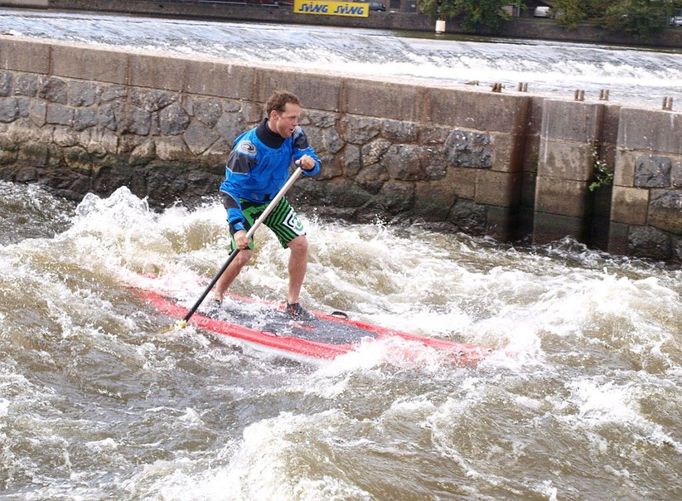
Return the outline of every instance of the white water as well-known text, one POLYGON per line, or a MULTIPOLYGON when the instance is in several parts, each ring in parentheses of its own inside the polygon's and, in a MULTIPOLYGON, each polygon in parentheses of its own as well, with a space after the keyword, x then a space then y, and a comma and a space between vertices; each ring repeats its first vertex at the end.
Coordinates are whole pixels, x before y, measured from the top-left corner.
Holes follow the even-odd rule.
POLYGON ((514 92, 519 82, 529 83, 529 92, 564 99, 571 99, 576 89, 585 90, 587 100, 597 100, 602 89, 609 89, 611 101, 635 106, 660 108, 663 96, 672 96, 675 102, 682 102, 682 54, 678 52, 544 41, 517 40, 459 39, 416 33, 419 38, 387 31, 287 25, 179 20, 80 13, 33 12, 22 10, 0 9, 0 33, 87 43, 113 47, 152 50, 168 54, 207 56, 268 66, 403 82, 417 81, 449 86, 460 86, 477 80, 483 89, 498 81, 505 86, 505 92, 514 92))
MULTIPOLYGON (((461 235, 442 235, 420 229, 322 222, 304 213, 311 244, 311 263, 303 297, 307 307, 345 310, 357 318, 428 335, 507 348, 475 369, 456 367, 426 348, 416 358, 405 358, 390 344, 366 344, 356 352, 321 366, 308 366, 237 348, 194 329, 163 333, 172 322, 139 299, 125 284, 142 272, 158 272, 168 293, 191 303, 226 257, 226 232, 220 203, 211 201, 193 211, 177 206, 156 214, 123 187, 106 200, 89 194, 77 208, 59 201, 37 188, 1 183, 2 230, 11 232, 0 250, 0 492, 5 499, 541 499, 673 499, 681 496, 682 432, 682 270, 605 256, 568 241, 537 249, 516 249, 461 235)), ((281 301, 286 290, 285 253, 266 230, 257 232, 258 250, 254 265, 237 280, 236 292, 281 301)))
MULTIPOLYGON (((311 262, 303 296, 306 307, 344 310, 359 319, 432 336, 506 348, 475 369, 455 367, 428 349, 409 359, 388 343, 373 343, 328 364, 309 366, 235 347, 191 327, 180 332, 163 332, 173 322, 143 302, 126 286, 142 273, 158 273, 168 293, 191 304, 227 255, 223 208, 214 200, 194 210, 174 206, 157 214, 123 188, 106 199, 89 195, 76 207, 36 188, 0 182, 0 496, 4 499, 311 499, 680 499, 682 488, 682 271, 657 264, 607 256, 568 241, 536 249, 513 248, 469 236, 436 234, 423 229, 330 223, 303 213, 311 237, 311 262)), ((596 90, 609 85, 613 99, 658 106, 658 95, 680 95, 680 55, 569 44, 419 40, 384 32, 267 25, 150 20, 123 17, 0 10, 0 32, 188 54, 202 54, 326 71, 329 64, 346 73, 395 78, 426 78, 457 84, 470 79, 530 83, 531 89, 567 94, 577 85, 596 90)), ((286 289, 286 254, 266 231, 259 231, 255 264, 239 277, 235 292, 281 301, 286 289)))

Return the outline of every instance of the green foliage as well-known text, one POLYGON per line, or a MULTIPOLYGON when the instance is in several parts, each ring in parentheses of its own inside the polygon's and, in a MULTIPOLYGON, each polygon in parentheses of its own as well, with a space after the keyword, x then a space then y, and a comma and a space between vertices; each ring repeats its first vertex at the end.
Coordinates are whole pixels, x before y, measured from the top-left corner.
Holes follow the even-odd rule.
POLYGON ((613 171, 609 167, 605 160, 601 159, 599 155, 599 149, 597 145, 594 144, 592 153, 593 159, 593 177, 592 181, 588 187, 589 191, 594 191, 604 186, 612 185, 614 176, 613 171))
MULTIPOLYGON (((670 17, 675 9, 682 8, 682 0, 555 0, 553 8, 557 23, 569 29, 574 29, 581 22, 593 22, 612 32, 629 34, 637 38, 644 39, 655 36, 668 26, 670 17)), ((501 9, 507 5, 514 5, 525 8, 525 2, 521 0, 417 0, 420 12, 436 18, 453 20, 466 30, 482 33, 495 33, 510 16, 501 9)))
POLYGON ((493 33, 499 30, 503 23, 509 19, 509 15, 502 8, 507 5, 525 6, 524 0, 418 0, 418 9, 423 13, 436 18, 447 18, 456 20, 465 30, 486 33, 493 33))
POLYGON ((673 10, 673 0, 619 0, 607 8, 602 23, 607 30, 615 32, 625 32, 641 39, 651 38, 667 26, 673 10))
POLYGON ((555 0, 552 10, 555 13, 557 23, 568 29, 574 29, 580 23, 584 21, 588 18, 588 4, 590 3, 580 0, 555 0))

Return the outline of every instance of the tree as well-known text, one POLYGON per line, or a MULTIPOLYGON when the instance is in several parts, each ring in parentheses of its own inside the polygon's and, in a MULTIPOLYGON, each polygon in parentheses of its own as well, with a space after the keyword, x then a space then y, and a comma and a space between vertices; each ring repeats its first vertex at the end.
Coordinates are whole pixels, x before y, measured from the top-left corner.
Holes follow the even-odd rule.
POLYGON ((510 16, 502 8, 507 5, 514 5, 520 7, 524 4, 523 0, 418 0, 418 7, 421 12, 436 18, 457 18, 464 29, 477 32, 490 33, 498 31, 505 21, 509 20, 510 16))
POLYGON ((568 29, 575 29, 578 24, 584 21, 588 18, 588 8, 587 3, 581 0, 555 0, 552 9, 555 15, 556 21, 558 24, 568 29))
POLYGON ((608 7, 602 21, 603 26, 608 30, 614 32, 626 32, 640 39, 650 38, 659 33, 668 25, 673 9, 674 0, 619 0, 608 7))

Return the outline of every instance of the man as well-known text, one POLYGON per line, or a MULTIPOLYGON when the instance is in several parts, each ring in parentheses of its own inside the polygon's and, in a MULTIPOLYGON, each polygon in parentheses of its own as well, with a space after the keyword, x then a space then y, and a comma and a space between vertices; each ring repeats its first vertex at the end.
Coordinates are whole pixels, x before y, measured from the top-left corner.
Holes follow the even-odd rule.
MULTIPOLYGON (((256 127, 245 132, 236 138, 227 160, 225 181, 221 184, 220 190, 227 213, 227 219, 232 237, 232 251, 239 247, 240 251, 217 282, 214 294, 216 300, 221 301, 227 289, 251 257, 254 244, 246 236, 247 231, 264 211, 288 179, 290 166, 293 161, 302 168, 304 176, 314 176, 318 174, 321 166, 320 161, 302 129, 298 125, 301 114, 301 106, 298 97, 286 91, 276 91, 266 102, 266 118, 256 127)), ((308 315, 299 302, 300 291, 306 273, 308 244, 304 227, 286 198, 282 198, 264 222, 275 234, 283 247, 290 249, 288 268, 289 278, 286 311, 294 317, 303 317, 308 315)))

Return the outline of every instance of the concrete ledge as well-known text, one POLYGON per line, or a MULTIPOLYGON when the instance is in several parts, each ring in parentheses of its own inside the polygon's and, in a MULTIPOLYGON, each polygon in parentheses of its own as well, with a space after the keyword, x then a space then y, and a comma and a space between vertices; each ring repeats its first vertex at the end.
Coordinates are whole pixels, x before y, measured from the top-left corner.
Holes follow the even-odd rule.
POLYGON ((435 124, 450 125, 454 124, 475 130, 495 132, 505 132, 514 135, 525 133, 530 105, 530 97, 526 95, 505 95, 496 93, 480 91, 468 91, 453 89, 431 88, 429 94, 429 106, 431 122, 435 124))
POLYGON ((541 136, 548 139, 587 143, 593 143, 599 139, 601 134, 604 105, 573 101, 562 101, 545 99, 543 107, 543 112, 541 136))
POLYGON ((256 73, 257 77, 257 83, 254 87, 253 100, 264 103, 274 90, 287 89, 305 100, 304 107, 313 109, 336 112, 340 111, 341 107, 340 101, 345 81, 337 77, 332 77, 324 75, 312 75, 300 72, 278 71, 263 69, 258 69, 256 73))
POLYGON ((51 46, 49 43, 6 36, 0 36, 0 67, 5 69, 35 73, 46 74, 50 73, 50 56, 51 46))
POLYGON ((182 91, 186 86, 186 82, 188 71, 188 61, 184 59, 160 56, 155 56, 139 54, 130 55, 130 73, 129 84, 134 86, 175 91, 182 91))
POLYGON ((381 116, 392 119, 418 122, 422 120, 422 93, 421 88, 404 84, 394 84, 390 83, 356 79, 347 79, 345 83, 344 91, 345 97, 345 103, 341 106, 341 110, 352 114, 370 116, 381 116))
POLYGON ((53 75, 85 80, 91 80, 119 84, 126 84, 128 79, 128 57, 126 53, 65 45, 53 44, 51 55, 52 66, 51 70, 53 75))
POLYGON ((680 154, 682 150, 682 118, 679 113, 664 111, 658 111, 634 108, 621 108, 618 136, 618 146, 625 149, 636 150, 648 150, 663 153, 680 154))

